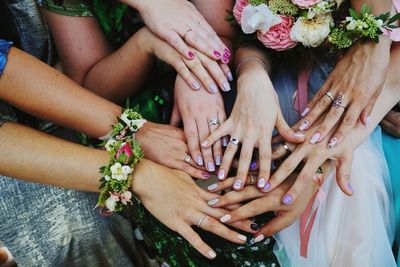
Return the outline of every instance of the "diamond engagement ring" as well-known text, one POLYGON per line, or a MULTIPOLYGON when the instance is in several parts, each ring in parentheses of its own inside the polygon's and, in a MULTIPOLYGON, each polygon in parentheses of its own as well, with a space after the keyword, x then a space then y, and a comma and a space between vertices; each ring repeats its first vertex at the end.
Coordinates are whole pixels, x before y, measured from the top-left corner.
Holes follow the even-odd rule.
POLYGON ((229 144, 230 143, 237 146, 239 145, 239 140, 236 138, 230 138, 229 144))
POLYGON ((220 124, 220 120, 219 122, 218 118, 213 118, 211 119, 210 120, 208 126, 209 127, 213 126, 214 125, 219 125, 220 124))
POLYGON ((199 229, 201 225, 204 220, 208 215, 207 214, 203 214, 203 216, 202 216, 197 224, 197 226, 199 229))
POLYGON ((253 175, 249 174, 250 178, 250 185, 254 185, 256 183, 257 179, 257 177, 253 175))
POLYGON ((343 93, 340 93, 338 97, 337 97, 333 103, 333 107, 337 108, 341 107, 345 109, 346 109, 346 107, 343 103, 344 95, 343 93))

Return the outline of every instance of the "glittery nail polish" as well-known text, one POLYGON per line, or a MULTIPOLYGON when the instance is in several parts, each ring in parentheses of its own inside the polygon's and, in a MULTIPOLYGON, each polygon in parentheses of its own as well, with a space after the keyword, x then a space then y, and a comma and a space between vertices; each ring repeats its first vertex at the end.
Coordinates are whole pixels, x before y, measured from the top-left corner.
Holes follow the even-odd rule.
POLYGON ((308 126, 309 125, 309 121, 308 120, 304 120, 299 127, 300 132, 301 131, 305 130, 308 126))
POLYGON ((225 170, 222 169, 218 171, 218 178, 219 180, 223 180, 225 177, 225 170))
POLYGON ((207 167, 208 171, 213 172, 215 171, 215 166, 212 162, 208 162, 207 165, 207 167))
POLYGON ((217 189, 218 187, 218 183, 215 183, 210 185, 206 188, 211 191, 217 189))
POLYGON ((270 182, 267 182, 264 187, 263 190, 267 191, 268 190, 272 187, 271 186, 270 182))
POLYGON ((264 188, 265 184, 266 186, 266 182, 265 178, 259 178, 259 179, 257 184, 258 188, 264 188))
POLYGON ((292 196, 291 196, 287 194, 288 195, 285 195, 282 199, 282 203, 286 205, 290 205, 291 204, 293 200, 292 196))
POLYGON ((321 136, 321 134, 317 132, 318 133, 316 133, 311 137, 310 142, 312 144, 314 144, 318 142, 321 136))
POLYGON ((236 180, 234 184, 233 188, 237 190, 241 189, 242 185, 242 181, 240 180, 236 180))

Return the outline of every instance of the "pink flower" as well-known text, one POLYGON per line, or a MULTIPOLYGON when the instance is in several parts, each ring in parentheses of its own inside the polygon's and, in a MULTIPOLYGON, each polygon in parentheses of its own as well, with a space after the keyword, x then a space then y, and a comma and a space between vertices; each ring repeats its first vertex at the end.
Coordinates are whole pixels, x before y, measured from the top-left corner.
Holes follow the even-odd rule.
POLYGON ((233 14, 237 22, 241 25, 241 22, 243 10, 249 3, 248 0, 236 0, 236 2, 233 9, 233 14))
POLYGON ((322 1, 323 0, 292 0, 293 3, 301 8, 309 8, 313 6, 322 1))
POLYGON ((129 159, 133 156, 133 153, 131 148, 128 143, 123 143, 122 145, 117 152, 115 156, 116 161, 117 160, 119 159, 121 155, 126 155, 126 158, 124 164, 125 164, 129 163, 129 159))
POLYGON ((257 36, 260 41, 268 48, 273 49, 277 51, 282 51, 287 50, 296 46, 298 42, 296 42, 291 39, 290 33, 294 23, 293 18, 288 16, 281 16, 282 22, 270 28, 270 30, 263 35, 259 30, 257 36))

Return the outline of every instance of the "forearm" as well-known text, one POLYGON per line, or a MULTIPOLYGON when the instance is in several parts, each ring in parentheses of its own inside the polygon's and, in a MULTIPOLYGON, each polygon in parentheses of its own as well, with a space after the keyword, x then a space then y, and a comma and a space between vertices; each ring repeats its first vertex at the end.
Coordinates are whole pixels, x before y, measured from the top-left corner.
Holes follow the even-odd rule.
POLYGON ((8 62, 3 74, 0 79, 0 98, 14 106, 31 114, 40 118, 48 120, 60 125, 80 131, 94 137, 100 137, 105 135, 111 131, 111 126, 116 122, 116 118, 121 112, 120 107, 82 88, 59 72, 29 55, 17 49, 12 48, 8 57, 8 62))

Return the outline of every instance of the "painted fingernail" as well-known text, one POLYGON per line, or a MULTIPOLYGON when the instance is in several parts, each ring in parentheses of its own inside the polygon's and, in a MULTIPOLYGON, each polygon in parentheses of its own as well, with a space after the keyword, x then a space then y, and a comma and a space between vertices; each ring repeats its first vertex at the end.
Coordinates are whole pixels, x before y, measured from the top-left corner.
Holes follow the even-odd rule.
POLYGON ((218 178, 219 180, 223 180, 225 177, 225 171, 222 169, 218 171, 218 178))
POLYGON ((214 258, 218 255, 213 251, 209 251, 208 254, 211 258, 214 258))
POLYGON ((268 190, 272 187, 271 186, 270 182, 267 182, 264 187, 263 189, 267 191, 268 190))
POLYGON ((213 54, 218 58, 221 58, 221 53, 217 52, 219 51, 214 50, 213 54))
POLYGON ((370 120, 370 116, 369 115, 366 119, 365 127, 369 127, 368 126, 370 120))
POLYGON ((211 191, 212 191, 218 188, 218 183, 215 183, 210 185, 206 188, 211 191))
POLYGON ((238 235, 237 238, 242 241, 247 241, 247 237, 243 235, 238 235))
POLYGON ((250 228, 254 231, 258 231, 259 229, 259 225, 255 223, 252 223, 250 226, 250 228))
POLYGON ((305 108, 303 112, 301 114, 302 117, 306 116, 309 112, 310 110, 310 108, 306 107, 308 108, 305 108))
POLYGON ((195 54, 191 51, 190 52, 189 50, 188 55, 190 59, 194 59, 195 58, 195 54))
POLYGON ((208 143, 209 143, 208 140, 206 140, 202 142, 201 146, 203 147, 207 147, 208 143))
POLYGON ((305 134, 299 133, 295 133, 294 136, 300 138, 304 138, 305 136, 305 134))
POLYGON ((264 235, 262 234, 250 240, 250 244, 252 244, 260 242, 263 240, 264 240, 264 235))
POLYGON ((218 154, 215 158, 215 164, 218 166, 222 165, 221 164, 221 156, 219 155, 218 154))
POLYGON ((216 205, 220 200, 218 198, 214 198, 216 199, 213 199, 209 201, 208 200, 208 205, 211 206, 216 205))
POLYGON ((201 88, 201 85, 196 81, 192 83, 192 85, 193 89, 198 90, 201 88))
POLYGON ((253 171, 257 169, 257 162, 256 161, 252 161, 250 165, 250 171, 253 171))
POLYGON ((204 164, 202 156, 198 155, 196 159, 196 161, 199 166, 203 166, 204 164))
POLYGON ((212 93, 217 93, 218 91, 218 89, 216 85, 215 84, 211 84, 210 86, 209 84, 209 88, 212 93))
POLYGON ((231 51, 229 49, 225 48, 224 50, 224 54, 225 54, 229 56, 231 56, 231 51))
POLYGON ((230 58, 224 57, 220 60, 225 64, 228 64, 230 60, 230 58))
POLYGON ((282 203, 286 205, 290 205, 291 204, 293 200, 292 196, 291 196, 287 194, 288 195, 285 195, 282 199, 282 203))
POLYGON ((227 82, 223 82, 223 91, 227 92, 231 90, 230 84, 227 82))
POLYGON ((227 147, 228 143, 228 141, 227 137, 223 137, 222 140, 222 145, 225 147, 227 147))
POLYGON ((316 133, 311 137, 310 142, 312 144, 314 144, 318 142, 321 136, 321 134, 317 132, 318 133, 316 133))
POLYGON ((231 72, 228 72, 227 75, 228 81, 233 81, 233 76, 231 72))
POLYGON ((259 179, 257 184, 258 188, 264 188, 265 184, 266 186, 266 182, 265 178, 259 178, 259 179))
POLYGON ((300 132, 301 131, 305 130, 308 126, 309 125, 309 121, 308 120, 304 120, 299 127, 300 132))
POLYGON ((348 190, 352 193, 350 194, 353 194, 353 188, 351 184, 352 183, 348 183, 347 188, 348 186, 348 190))
POLYGON ((328 144, 328 149, 330 149, 334 147, 337 143, 337 141, 338 141, 336 137, 332 137, 334 138, 331 138, 328 144))
POLYGON ((210 176, 212 175, 206 172, 202 172, 203 177, 208 178, 212 177, 210 176))
POLYGON ((215 166, 212 162, 208 162, 207 165, 207 167, 208 171, 213 172, 215 171, 215 166))
POLYGON ((235 181, 233 188, 237 190, 241 189, 242 185, 242 181, 240 180, 236 180, 238 181, 235 181))
POLYGON ((231 219, 231 215, 229 214, 225 214, 227 215, 222 216, 220 219, 221 222, 224 223, 230 220, 231 219))

